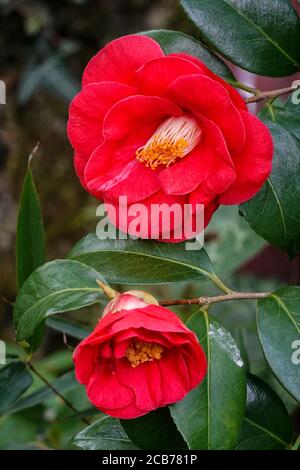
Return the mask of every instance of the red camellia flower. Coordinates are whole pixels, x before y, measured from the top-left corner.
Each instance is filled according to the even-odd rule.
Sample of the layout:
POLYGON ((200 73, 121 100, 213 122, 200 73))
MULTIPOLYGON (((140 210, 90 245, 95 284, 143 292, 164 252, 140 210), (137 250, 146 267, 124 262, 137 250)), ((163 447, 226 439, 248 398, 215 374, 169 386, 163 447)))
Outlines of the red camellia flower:
MULTIPOLYGON (((96 54, 84 70, 82 90, 74 99, 70 107, 68 127, 69 138, 75 150, 75 168, 83 186, 93 195, 114 207, 118 207, 120 196, 126 196, 129 204, 140 202, 150 208, 151 204, 190 204, 195 212, 198 203, 205 206, 205 226, 219 205, 242 203, 256 194, 270 174, 273 151, 272 138, 266 126, 248 111, 244 101, 235 89, 208 69, 199 59, 184 53, 165 55, 158 43, 149 37, 141 35, 130 35, 114 40, 96 54)), ((116 222, 122 229, 124 224, 120 219, 116 222)))
POLYGON ((116 418, 129 419, 143 415, 153 410, 181 400, 189 391, 200 383, 206 373, 206 357, 194 333, 188 329, 174 313, 167 309, 154 304, 150 304, 137 297, 136 290, 118 296, 108 304, 101 319, 92 334, 80 343, 75 350, 73 355, 76 377, 79 382, 86 385, 87 394, 91 402, 102 411, 116 418))

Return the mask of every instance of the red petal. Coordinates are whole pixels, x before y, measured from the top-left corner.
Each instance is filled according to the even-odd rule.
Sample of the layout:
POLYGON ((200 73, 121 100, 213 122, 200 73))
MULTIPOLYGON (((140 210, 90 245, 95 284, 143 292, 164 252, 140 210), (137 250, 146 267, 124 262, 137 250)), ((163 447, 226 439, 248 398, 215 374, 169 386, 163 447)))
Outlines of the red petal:
POLYGON ((213 122, 203 117, 198 116, 202 121, 203 134, 202 149, 202 158, 213 162, 210 174, 203 184, 206 188, 205 192, 209 191, 217 195, 225 191, 235 179, 236 175, 233 163, 229 153, 223 136, 218 126, 213 122))
POLYGON ((234 157, 234 163, 237 175, 234 182, 220 198, 220 204, 239 204, 248 200, 256 194, 265 182, 271 172, 272 167, 273 147, 273 143, 271 134, 267 127, 256 117, 247 112, 241 112, 243 117, 246 129, 246 142, 242 152, 234 157))
POLYGON ((126 386, 131 388, 135 396, 135 402, 138 409, 148 411, 154 410, 160 406, 162 398, 161 385, 161 381, 159 369, 160 365, 160 360, 156 360, 142 364, 134 368, 131 365, 127 358, 117 362, 117 372, 120 382, 126 386))
POLYGON ((205 354, 200 344, 196 341, 196 342, 185 345, 180 349, 183 358, 186 363, 188 372, 190 385, 191 389, 198 385, 204 378, 207 372, 207 359, 205 354))
POLYGON ((112 370, 109 360, 102 360, 100 364, 94 369, 94 372, 89 381, 87 388, 87 394, 91 402, 98 408, 107 408, 111 409, 125 407, 134 401, 134 394, 130 388, 121 383, 116 372, 112 370))
POLYGON ((76 173, 79 178, 81 183, 86 190, 87 188, 85 182, 84 173, 85 167, 89 158, 89 157, 86 156, 77 152, 75 152, 74 155, 74 165, 76 173))
POLYGON ((190 333, 190 332, 176 314, 169 310, 163 307, 154 305, 151 304, 144 308, 140 308, 113 314, 109 314, 100 320, 97 328, 101 329, 110 327, 110 331, 115 334, 119 332, 133 328, 137 329, 142 328, 155 332, 161 332, 190 333))
POLYGON ((239 111, 233 104, 227 91, 223 86, 210 78, 203 75, 192 75, 179 78, 172 83, 168 89, 168 93, 171 99, 181 106, 189 109, 196 113, 198 112, 218 125, 224 136, 230 152, 238 152, 243 148, 245 141, 245 127, 239 111))
POLYGON ((148 411, 143 410, 139 410, 134 402, 131 402, 130 404, 123 408, 113 409, 109 409, 101 408, 101 411, 115 418, 122 419, 131 419, 139 417, 144 415, 148 413, 148 411))
POLYGON ((184 398, 190 389, 188 372, 186 366, 186 364, 181 355, 180 350, 174 348, 173 350, 164 352, 160 361, 159 366, 161 372, 163 405, 174 403, 184 398))
POLYGON ((91 375, 92 375, 94 366, 94 350, 93 346, 82 346, 80 342, 74 351, 73 356, 73 360, 75 364, 75 374, 76 378, 79 382, 83 384, 87 384, 91 375))
POLYGON ((203 180, 207 178, 211 171, 212 165, 214 160, 211 153, 206 152, 204 143, 200 142, 196 148, 189 154, 169 167, 161 171, 158 177, 161 182, 163 188, 168 194, 181 195, 187 194, 194 190, 203 180))
POLYGON ((191 62, 182 58, 167 56, 163 58, 153 60, 145 64, 137 71, 138 83, 138 89, 141 94, 162 96, 169 85, 176 79, 184 75, 197 74, 202 73, 199 68, 191 62))
POLYGON ((68 135, 71 143, 75 150, 85 155, 90 155, 93 151, 101 142, 101 137, 103 120, 107 112, 116 102, 134 94, 135 88, 116 82, 102 82, 100 83, 93 83, 83 88, 81 92, 77 94, 70 105, 68 127, 68 135))
POLYGON ((104 121, 103 134, 105 139, 110 140, 118 140, 124 138, 128 133, 135 131, 138 135, 138 129, 142 126, 157 122, 157 128, 160 123, 160 121, 169 116, 178 116, 182 114, 182 112, 180 108, 170 101, 164 98, 153 96, 134 95, 116 103, 107 114, 104 121))
MULTIPOLYGON (((172 237, 172 235, 176 227, 181 227, 183 223, 184 211, 183 205, 187 200, 185 196, 166 195, 163 191, 158 191, 149 197, 140 201, 142 206, 130 205, 120 205, 113 200, 106 198, 106 194, 104 194, 104 200, 110 221, 122 231, 131 235, 146 239, 158 239, 163 238, 163 241, 169 241, 168 235, 172 237), (164 235, 161 234, 164 229, 164 235)), ((178 238, 177 241, 178 242, 185 238, 178 238)))
POLYGON ((247 111, 247 107, 243 99, 236 89, 228 83, 223 79, 214 73, 199 59, 188 54, 184 53, 176 53, 169 56, 181 57, 191 61, 192 63, 196 65, 200 68, 202 73, 216 81, 221 84, 225 88, 226 88, 234 105, 241 110, 247 111))
MULTIPOLYGON (((84 176, 86 185, 89 191, 96 197, 101 198, 103 191, 108 191, 128 178, 135 170, 135 178, 137 175, 136 169, 139 168, 143 176, 145 167, 135 158, 136 150, 148 140, 156 127, 156 125, 145 126, 132 133, 125 139, 121 142, 105 142, 95 150, 86 165, 84 176)), ((128 185, 128 194, 130 190, 131 179, 120 188, 123 189, 128 185)), ((149 189, 151 193, 154 181, 149 189)), ((160 184, 156 181, 156 187, 160 184)), ((141 188, 141 190, 147 190, 147 188, 141 188)), ((114 191, 113 195, 117 194, 114 191)))
POLYGON ((146 36, 132 35, 128 36, 124 36, 113 41, 108 44, 93 57, 88 64, 84 72, 82 82, 84 87, 90 82, 109 81, 116 81, 132 85, 135 83, 135 71, 148 61, 165 56, 158 43, 146 36))
POLYGON ((143 199, 147 198, 160 189, 161 185, 156 172, 147 167, 142 163, 136 160, 132 170, 128 177, 117 184, 110 190, 106 191, 105 197, 111 199, 118 201, 120 196, 127 197, 127 203, 129 204, 137 202, 143 199))

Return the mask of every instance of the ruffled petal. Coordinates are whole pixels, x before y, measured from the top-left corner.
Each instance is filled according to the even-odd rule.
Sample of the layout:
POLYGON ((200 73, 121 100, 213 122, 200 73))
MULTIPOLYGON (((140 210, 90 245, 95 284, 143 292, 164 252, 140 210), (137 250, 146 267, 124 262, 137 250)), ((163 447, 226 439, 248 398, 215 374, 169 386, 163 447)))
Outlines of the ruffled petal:
MULTIPOLYGON (((130 192, 131 182, 131 175, 134 171, 136 178, 139 168, 141 176, 145 175, 144 170, 145 167, 135 158, 136 150, 141 146, 146 143, 156 128, 156 124, 140 127, 120 142, 110 141, 106 141, 93 152, 85 167, 84 176, 85 183, 87 188, 95 197, 102 198, 102 193, 110 190, 129 178, 129 180, 125 183, 121 189, 127 188, 127 192, 132 193, 130 192)), ((153 181, 149 194, 151 194, 152 188, 156 181, 153 181)), ((159 183, 155 183, 157 188, 159 183)), ((116 192, 112 194, 115 196, 116 192)))
POLYGON ((82 346, 80 343, 76 348, 73 353, 73 360, 75 364, 75 376, 79 383, 83 384, 87 384, 93 372, 94 364, 94 350, 93 346, 82 346))
POLYGON ((169 100, 155 96, 133 95, 117 103, 110 109, 105 118, 103 126, 103 135, 106 140, 120 140, 130 133, 134 131, 137 133, 140 127, 157 121, 157 127, 163 119, 169 116, 178 116, 182 114, 182 112, 180 108, 169 100))
POLYGON ((109 319, 107 314, 103 319, 103 323, 99 322, 99 327, 103 328, 104 320, 106 320, 106 326, 110 321, 110 329, 111 333, 116 334, 127 329, 132 328, 138 329, 141 328, 155 332, 158 332, 162 334, 165 332, 184 333, 190 334, 190 330, 188 330, 177 316, 177 315, 169 310, 159 306, 154 305, 150 305, 142 309, 137 309, 129 311, 123 312, 115 314, 111 314, 109 319))
POLYGON ((177 53, 175 54, 170 54, 169 58, 170 57, 180 57, 190 61, 194 64, 198 66, 201 71, 201 73, 211 78, 221 84, 227 90, 234 105, 241 110, 247 111, 247 107, 246 104, 241 96, 233 86, 232 86, 220 77, 214 73, 199 59, 188 54, 184 53, 177 53))
POLYGON ((150 411, 158 408, 161 404, 162 397, 161 386, 161 379, 159 369, 161 360, 155 360, 141 364, 133 369, 127 358, 117 361, 117 372, 120 382, 126 386, 131 388, 135 397, 135 403, 138 409, 146 411, 150 411))
POLYGON ((180 350, 187 367, 189 377, 189 381, 191 389, 198 385, 204 378, 207 372, 207 359, 204 351, 201 346, 198 342, 194 343, 189 343, 183 346, 180 350))
POLYGON ((148 61, 158 58, 163 57, 164 53, 158 43, 149 37, 142 35, 128 35, 117 39, 109 43, 92 58, 88 64, 84 72, 82 81, 83 87, 92 82, 107 81, 116 81, 134 86, 135 80, 135 71, 148 61))
POLYGON ((89 158, 89 156, 86 156, 75 151, 74 156, 74 165, 76 173, 79 178, 82 185, 86 190, 87 188, 87 187, 85 183, 84 173, 87 162, 89 158))
POLYGON ((130 174, 119 183, 114 185, 112 189, 106 191, 105 197, 113 200, 118 201, 120 196, 127 198, 127 203, 130 204, 134 203, 149 197, 160 189, 161 185, 156 173, 137 160, 130 174))
POLYGON ((130 403, 134 401, 134 395, 130 387, 125 385, 119 380, 118 375, 115 370, 113 370, 114 365, 108 360, 103 360, 95 368, 87 386, 87 394, 91 402, 97 407, 101 409, 104 408, 115 409, 123 407, 127 407, 130 403))
POLYGON ((202 158, 213 162, 210 173, 206 180, 203 183, 206 187, 205 191, 209 191, 217 195, 224 192, 232 183, 236 176, 235 168, 223 136, 218 126, 213 122, 207 119, 202 116, 198 115, 199 119, 201 119, 201 123, 203 131, 202 152, 202 158))
POLYGON ((234 182, 220 198, 220 204, 239 204, 248 200, 256 194, 269 176, 272 169, 273 143, 271 134, 267 127, 259 119, 247 112, 242 112, 242 116, 246 127, 246 142, 242 152, 234 157, 234 163, 236 171, 236 178, 234 182))
POLYGON ((135 402, 131 402, 130 404, 123 408, 113 409, 109 409, 101 408, 101 411, 115 418, 122 419, 130 419, 137 418, 144 415, 148 413, 148 411, 143 410, 139 410, 136 405, 135 402))
POLYGON ((119 204, 114 200, 107 198, 104 193, 104 200, 108 216, 111 223, 117 227, 123 232, 135 237, 147 239, 156 239, 166 241, 171 241, 174 237, 174 231, 176 231, 175 239, 178 243, 186 238, 182 234, 183 229, 184 211, 184 203, 188 201, 186 196, 181 196, 167 195, 161 189, 149 197, 140 201, 140 204, 119 204))
POLYGON ((200 142, 195 149, 181 160, 179 160, 174 164, 169 167, 162 170, 158 176, 164 190, 167 194, 182 195, 188 194, 196 188, 201 182, 207 178, 211 171, 214 159, 212 153, 208 153, 205 148, 205 144, 200 142))
POLYGON ((172 83, 168 89, 168 96, 181 107, 190 109, 193 113, 199 113, 219 126, 223 134, 229 150, 232 153, 240 152, 245 143, 245 127, 240 113, 233 104, 227 91, 223 86, 210 78, 203 75, 191 75, 179 78, 172 83))
POLYGON ((162 384, 162 395, 163 405, 174 403, 184 398, 190 389, 188 372, 187 369, 186 364, 182 357, 179 349, 174 349, 170 351, 167 351, 163 354, 159 364, 162 384))
POLYGON ((101 136, 103 120, 108 110, 117 102, 135 93, 136 89, 118 82, 101 82, 99 83, 93 83, 83 88, 81 92, 77 94, 70 105, 69 114, 68 127, 67 127, 69 139, 74 149, 83 154, 89 156, 97 146, 101 143, 102 135, 101 136))
POLYGON ((138 89, 141 94, 157 96, 162 96, 169 85, 176 79, 184 75, 197 74, 202 73, 200 69, 196 65, 189 61, 178 57, 167 56, 163 58, 156 59, 145 64, 137 71, 138 85, 138 89))

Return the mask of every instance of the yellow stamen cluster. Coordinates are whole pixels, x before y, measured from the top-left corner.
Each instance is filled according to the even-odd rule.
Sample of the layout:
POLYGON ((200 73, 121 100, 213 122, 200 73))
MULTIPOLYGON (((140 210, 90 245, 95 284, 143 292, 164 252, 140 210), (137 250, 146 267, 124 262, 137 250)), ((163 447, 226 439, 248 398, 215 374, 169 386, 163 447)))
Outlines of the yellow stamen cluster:
POLYGON ((161 356, 163 352, 163 348, 157 344, 148 343, 137 340, 133 340, 126 352, 126 356, 130 363, 133 368, 134 368, 146 362, 151 362, 155 359, 157 360, 161 359, 161 356))
POLYGON ((175 142, 168 139, 162 140, 159 136, 154 136, 152 141, 150 145, 146 147, 137 150, 136 154, 136 158, 141 162, 145 163, 146 166, 154 170, 161 164, 167 166, 167 167, 173 163, 174 163, 177 158, 183 158, 185 154, 184 150, 188 147, 189 143, 185 139, 181 138, 175 142))
POLYGON ((174 163, 177 159, 185 157, 188 154, 197 146, 201 138, 202 131, 199 126, 197 119, 186 113, 177 117, 169 117, 159 126, 144 146, 140 147, 136 152, 136 158, 154 171, 159 165, 169 166, 174 163))

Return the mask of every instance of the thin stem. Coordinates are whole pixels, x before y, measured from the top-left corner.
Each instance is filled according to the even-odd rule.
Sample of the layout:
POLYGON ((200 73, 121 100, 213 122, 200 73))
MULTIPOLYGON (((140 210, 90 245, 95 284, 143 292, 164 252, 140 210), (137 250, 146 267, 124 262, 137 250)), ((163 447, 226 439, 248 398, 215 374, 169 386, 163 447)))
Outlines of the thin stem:
POLYGON ((227 81, 235 87, 243 90, 249 93, 256 94, 259 90, 256 89, 245 84, 241 82, 237 81, 225 80, 227 81))
MULTIPOLYGON (((74 413, 78 414, 79 412, 78 411, 69 400, 60 393, 33 365, 29 360, 27 363, 28 368, 46 385, 49 389, 51 389, 54 394, 61 398, 61 399, 69 409, 71 409, 74 413)), ((81 419, 85 424, 89 425, 91 424, 89 420, 84 417, 81 417, 81 419)))
POLYGON ((271 98, 275 98, 277 97, 296 90, 296 89, 300 86, 295 84, 288 87, 274 90, 266 91, 257 90, 254 92, 254 96, 251 97, 246 99, 245 102, 248 103, 259 102, 266 99, 271 98))
POLYGON ((214 273, 210 276, 211 281, 223 292, 226 294, 229 294, 233 292, 229 287, 225 285, 223 281, 214 273))
POLYGON ((232 292, 227 294, 223 295, 208 297, 201 297, 189 299, 181 299, 163 300, 158 303, 162 306, 181 305, 192 305, 207 306, 211 304, 225 301, 234 300, 241 300, 258 299, 266 297, 270 295, 270 293, 264 292, 260 293, 248 292, 232 292))

